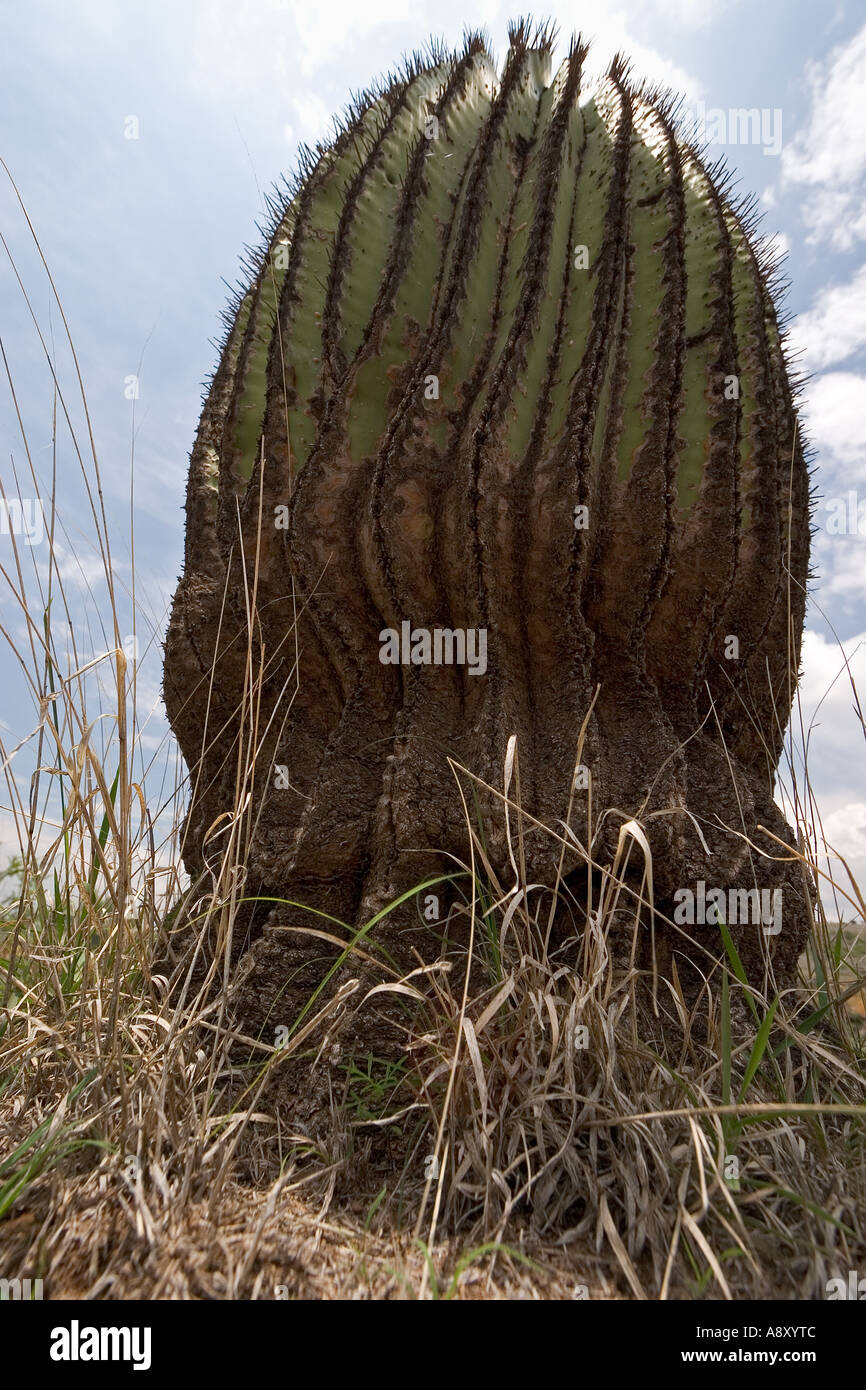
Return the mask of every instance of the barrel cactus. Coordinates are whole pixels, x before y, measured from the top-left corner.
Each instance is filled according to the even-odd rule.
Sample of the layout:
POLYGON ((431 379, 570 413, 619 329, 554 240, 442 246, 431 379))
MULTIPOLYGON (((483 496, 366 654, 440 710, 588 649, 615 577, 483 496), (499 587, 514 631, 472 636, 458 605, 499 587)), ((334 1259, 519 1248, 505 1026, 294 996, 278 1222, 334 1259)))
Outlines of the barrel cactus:
MULTIPOLYGON (((192 874, 218 863, 233 834, 245 867, 245 896, 266 900, 233 945, 248 948, 262 998, 286 982, 287 939, 279 927, 300 920, 279 898, 355 924, 426 875, 467 861, 467 819, 454 764, 480 779, 468 811, 483 818, 488 861, 506 888, 515 880, 501 798, 505 750, 516 735, 527 880, 548 886, 556 880, 565 824, 599 864, 609 859, 622 819, 637 816, 652 846, 656 906, 671 919, 688 894, 782 892, 780 922, 727 921, 749 971, 790 983, 808 928, 808 891, 772 792, 798 671, 809 551, 809 487, 767 261, 754 239, 749 206, 732 202, 727 177, 688 142, 670 96, 635 84, 621 59, 587 93, 582 86, 587 47, 576 41, 554 75, 549 35, 514 25, 501 77, 478 35, 454 55, 436 49, 354 103, 330 144, 307 153, 238 295, 192 451, 186 507, 186 556, 166 642, 165 704, 192 777, 184 852, 192 874), (577 787, 574 780, 578 733, 591 706, 577 787)), ((703 946, 698 971, 720 953, 719 911, 654 936, 662 970, 690 936, 703 946)), ((569 922, 579 933, 586 864, 576 847, 565 854, 566 884, 575 888, 569 922)))

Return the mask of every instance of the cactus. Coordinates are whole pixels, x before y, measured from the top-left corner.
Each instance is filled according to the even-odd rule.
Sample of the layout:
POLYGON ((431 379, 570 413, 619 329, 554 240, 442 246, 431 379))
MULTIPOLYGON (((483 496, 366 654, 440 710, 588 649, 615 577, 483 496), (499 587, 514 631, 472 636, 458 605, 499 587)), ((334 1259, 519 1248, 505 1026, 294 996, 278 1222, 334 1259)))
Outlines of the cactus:
MULTIPOLYGON (((467 819, 450 759, 501 791, 506 745, 516 735, 528 880, 550 886, 556 876, 563 820, 586 843, 589 798, 572 790, 578 732, 592 704, 582 761, 591 777, 593 858, 609 855, 623 816, 639 815, 652 845, 655 899, 670 914, 681 888, 783 889, 783 930, 730 926, 746 966, 790 981, 808 926, 808 890, 782 845, 794 840, 771 795, 798 670, 809 551, 809 485, 774 299, 774 273, 754 237, 751 204, 734 205, 723 169, 706 166, 679 126, 672 98, 634 83, 620 58, 588 94, 581 89, 588 48, 576 40, 554 76, 549 33, 514 25, 501 78, 478 35, 454 56, 436 48, 354 103, 330 145, 306 154, 227 317, 227 334, 204 406, 189 468, 185 564, 166 641, 165 702, 193 781, 184 852, 194 875, 221 858, 233 825, 246 867, 246 894, 289 899, 354 923, 434 870, 467 858, 467 819), (416 660, 383 661, 389 633, 486 634, 486 666, 416 660)), ((247 921, 265 993, 285 980, 286 941, 273 928, 299 915, 280 908, 247 921)), ((514 880, 500 796, 478 794, 490 863, 507 886, 514 880)), ((721 933, 711 921, 688 931, 718 956, 721 933)), ((565 882, 581 883, 581 855, 568 853, 565 882)), ((681 935, 660 933, 653 949, 681 950, 681 935)))

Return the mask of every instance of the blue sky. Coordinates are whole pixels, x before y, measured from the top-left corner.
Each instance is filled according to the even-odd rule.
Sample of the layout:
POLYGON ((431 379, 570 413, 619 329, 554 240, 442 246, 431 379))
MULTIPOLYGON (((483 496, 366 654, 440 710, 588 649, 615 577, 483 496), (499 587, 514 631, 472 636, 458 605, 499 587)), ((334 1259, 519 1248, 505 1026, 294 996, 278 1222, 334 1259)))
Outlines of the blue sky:
MULTIPOLYGON (((136 583, 139 603, 159 629, 180 570, 186 466, 228 283, 237 280, 242 246, 257 241, 263 193, 296 163, 298 143, 323 138, 349 96, 435 34, 457 45, 465 25, 487 27, 498 55, 505 51, 509 9, 496 3, 411 5, 405 0, 302 4, 286 0, 145 0, 137 4, 3 0, 0 60, 0 152, 19 188, 62 300, 87 392, 121 585, 129 585, 130 467, 134 452, 136 583), (127 398, 131 375, 139 377, 138 400, 127 398)), ((575 28, 594 41, 589 66, 600 70, 617 48, 631 56, 635 72, 682 91, 688 109, 758 108, 781 115, 781 149, 769 154, 760 143, 728 143, 719 147, 761 201, 765 229, 787 252, 793 341, 813 379, 803 413, 818 459, 814 562, 819 575, 807 620, 802 695, 807 720, 818 710, 809 766, 830 839, 866 879, 866 753, 834 629, 866 694, 866 6, 801 0, 623 0, 604 9, 556 4, 539 11, 559 24, 561 51, 575 28), (864 517, 859 535, 855 505, 862 497, 864 517)), ((51 462, 52 381, 13 271, 4 255, 0 260, 0 329, 37 473, 47 479, 51 462)), ((92 548, 83 491, 68 433, 61 432, 57 465, 68 536, 61 542, 70 583, 83 571, 94 587, 82 610, 84 648, 99 651, 105 589, 92 548)), ((74 369, 21 208, 0 170, 0 227, 45 334, 54 334, 59 378, 70 387, 74 369)), ((144 745, 154 752, 166 732, 159 699, 159 651, 140 630, 139 700, 150 716, 144 745)), ((37 722, 32 703, 6 661, 7 682, 0 705, 0 724, 7 746, 19 742, 37 722)), ((8 386, 0 377, 0 476, 9 492, 13 467, 27 464, 8 386)), ((0 842, 9 844, 8 818, 0 814, 0 842)), ((70 408, 77 430, 83 427, 81 407, 70 408)))

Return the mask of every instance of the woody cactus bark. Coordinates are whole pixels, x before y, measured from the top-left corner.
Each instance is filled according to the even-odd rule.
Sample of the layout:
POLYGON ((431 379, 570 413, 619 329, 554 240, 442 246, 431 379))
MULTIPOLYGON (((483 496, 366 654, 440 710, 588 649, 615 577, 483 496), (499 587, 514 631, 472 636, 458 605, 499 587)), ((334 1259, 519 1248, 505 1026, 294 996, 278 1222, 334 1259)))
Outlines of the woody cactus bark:
MULTIPOLYGON (((762 828, 793 844, 771 794, 798 671, 809 549, 809 486, 774 302, 772 269, 754 239, 749 205, 733 204, 723 170, 707 167, 678 126, 670 97, 634 84, 620 59, 588 94, 581 87, 587 49, 577 41, 553 77, 549 40, 516 25, 501 78, 477 36, 455 56, 436 50, 354 104, 332 144, 307 155, 228 318, 228 331, 192 452, 187 500, 186 556, 166 642, 165 702, 192 778, 185 856, 193 874, 219 861, 234 834, 246 868, 245 892, 305 903, 349 922, 467 852, 466 818, 449 757, 499 789, 507 742, 517 735, 528 879, 554 882, 563 820, 587 844, 588 794, 572 793, 577 735, 597 690, 582 760, 592 785, 593 858, 604 861, 624 816, 638 815, 652 843, 656 902, 672 916, 680 889, 781 889, 781 931, 750 921, 730 928, 748 968, 789 982, 808 927, 807 893, 798 867, 762 828), (473 662, 424 661, 424 642, 439 630, 468 635, 473 662), (415 633, 413 660, 387 634, 415 633)), ((512 882, 501 804, 493 794, 480 797, 492 867, 512 882)), ((298 915, 276 907, 255 950, 278 982, 286 944, 273 929, 298 915)), ((705 949, 702 968, 721 948, 713 921, 684 927, 705 949)), ((679 933, 659 934, 661 957, 683 946, 679 933)), ((565 870, 581 877, 576 852, 565 870)))

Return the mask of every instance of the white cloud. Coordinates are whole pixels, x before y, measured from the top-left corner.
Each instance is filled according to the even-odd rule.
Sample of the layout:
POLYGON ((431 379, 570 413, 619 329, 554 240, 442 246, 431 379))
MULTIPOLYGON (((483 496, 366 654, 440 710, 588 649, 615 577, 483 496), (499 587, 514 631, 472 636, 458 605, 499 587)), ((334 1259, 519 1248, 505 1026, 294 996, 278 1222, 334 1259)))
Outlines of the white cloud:
MULTIPOLYGON (((408 0, 366 0, 360 4, 353 0, 331 0, 326 4, 291 5, 302 45, 301 70, 306 75, 311 75, 321 66, 324 56, 336 46, 347 47, 353 37, 365 34, 385 23, 409 23, 414 10, 408 0)), ((485 22, 484 18, 477 18, 477 9, 472 19, 476 24, 485 22)), ((397 54, 391 54, 385 66, 390 66, 397 54)), ((436 28, 441 22, 442 17, 437 15, 436 28)))
POLYGON ((813 102, 809 126, 784 150, 783 165, 786 175, 796 181, 809 184, 839 182, 850 183, 866 171, 866 113, 862 98, 863 83, 866 72, 866 24, 849 42, 834 49, 825 61, 808 64, 806 76, 813 102))
POLYGON ((332 113, 326 103, 313 92, 301 92, 293 98, 291 105, 293 120, 284 124, 284 135, 289 144, 305 143, 313 147, 317 141, 326 141, 332 133, 332 113))
MULTIPOLYGON (((847 891, 849 887, 846 873, 837 860, 824 858, 829 849, 845 856, 859 884, 866 888, 866 804, 863 800, 864 770, 866 766, 866 738, 857 712, 852 680, 861 698, 866 702, 866 631, 838 644, 817 631, 806 628, 802 649, 803 674, 798 690, 791 726, 798 797, 802 811, 803 829, 811 841, 817 836, 820 868, 847 891), (806 794, 806 770, 812 799, 806 794)), ((791 824, 795 819, 790 770, 786 757, 781 765, 777 798, 791 824)), ((832 890, 824 879, 820 885, 828 912, 835 916, 832 890)), ((854 915, 853 907, 839 903, 848 918, 854 915)))
POLYGON ((694 29, 702 28, 718 20, 721 12, 726 6, 722 4, 708 5, 705 0, 654 0, 645 7, 650 11, 659 10, 661 18, 676 25, 694 29))
MULTIPOLYGON (((428 18, 405 0, 332 0, 327 4, 299 6, 292 0, 209 0, 206 5, 199 0, 194 19, 190 81, 197 93, 217 102, 236 102, 240 97, 259 108, 269 100, 293 113, 288 122, 292 138, 307 138, 303 128, 303 106, 322 100, 314 90, 314 81, 345 74, 346 92, 394 67, 402 52, 425 46, 431 34, 442 35, 454 46, 459 45, 465 25, 486 28, 501 59, 506 51, 506 29, 514 8, 497 0, 478 0, 469 16, 457 0, 444 0, 428 18), (357 69, 365 40, 387 25, 396 35, 367 71, 357 69)), ((570 36, 580 26, 584 37, 592 41, 588 75, 603 73, 616 51, 626 52, 632 60, 635 76, 670 86, 692 101, 702 94, 701 83, 654 47, 637 41, 633 6, 623 5, 593 12, 582 27, 572 6, 561 2, 548 5, 543 13, 559 28, 558 58, 563 59, 570 36)), ((656 0, 660 20, 693 28, 718 17, 718 5, 709 17, 704 0, 656 0)))
MULTIPOLYGON (((260 104, 265 101, 294 106, 294 88, 307 95, 303 83, 326 71, 330 74, 336 64, 349 73, 352 48, 381 25, 409 25, 414 15, 409 0, 330 0, 326 3, 302 5, 286 0, 199 0, 196 10, 193 50, 193 79, 199 90, 215 98, 220 92, 245 95, 260 104)), ((494 18, 495 8, 489 4, 477 7, 472 19, 477 25, 494 18)), ((386 70, 400 57, 400 41, 383 55, 381 69, 386 70)), ((446 8, 428 28, 439 30, 448 17, 446 8)), ((421 44, 429 37, 427 21, 416 42, 421 44)), ((372 70, 362 81, 378 75, 372 70)))
POLYGON ((806 240, 811 244, 827 243, 834 250, 842 252, 849 251, 859 242, 866 240, 866 208, 863 201, 864 193, 862 180, 852 187, 822 187, 805 196, 802 205, 803 219, 810 230, 806 240))
POLYGON ((828 845, 847 860, 866 857, 866 802, 849 802, 823 817, 824 836, 828 845))
POLYGON ((833 460, 851 470, 852 484, 859 480, 866 481, 866 411, 863 406, 866 399, 866 375, 842 371, 825 373, 809 384, 802 411, 809 439, 821 454, 824 450, 831 455, 833 460))
POLYGON ((803 364, 809 371, 818 371, 841 362, 866 348, 866 263, 846 283, 834 285, 821 291, 813 308, 798 317, 792 326, 790 336, 792 346, 803 352, 803 364))
POLYGON ((834 49, 825 61, 809 64, 805 72, 813 103, 807 125, 783 151, 782 170, 784 184, 811 190, 802 200, 803 216, 810 229, 810 242, 828 242, 837 249, 849 249, 857 240, 866 239, 866 213, 862 190, 866 177, 866 102, 862 99, 866 77, 866 25, 850 41, 834 49))
POLYGON ((862 517, 866 509, 866 493, 853 489, 854 506, 850 506, 848 496, 832 494, 827 490, 816 508, 814 519, 817 530, 813 539, 812 564, 819 577, 818 598, 826 608, 829 600, 838 600, 847 607, 866 605, 866 520, 862 517), (858 519, 864 534, 832 534, 827 526, 841 510, 844 518, 858 519))
POLYGON ((775 258, 788 254, 790 250, 790 241, 787 235, 781 231, 777 231, 765 237, 765 243, 768 253, 775 258))
MULTIPOLYGON (((826 723, 829 715, 833 717, 831 727, 835 727, 841 714, 843 724, 851 707, 851 690, 846 673, 849 669, 855 681, 861 688, 866 702, 866 632, 853 636, 840 645, 819 632, 808 627, 804 633, 802 652, 803 675, 799 687, 801 704, 806 720, 810 720, 820 708, 822 720, 826 723)), ((847 731, 836 729, 836 737, 847 737, 847 731)))
MULTIPOLYGON (((802 653, 803 671, 798 696, 808 747, 808 777, 828 845, 849 859, 858 882, 866 887, 866 834, 864 828, 863 784, 866 767, 866 738, 857 712, 852 680, 860 699, 866 702, 866 631, 839 644, 810 628, 804 634, 802 653)), ((800 746, 800 715, 795 707, 792 723, 795 745, 800 746)), ((803 797, 803 758, 796 757, 797 784, 803 797)), ((830 869, 837 882, 847 887, 845 872, 835 865, 830 869)), ((789 778, 783 769, 782 784, 787 787, 789 778)))
POLYGON ((96 588, 106 582, 105 564, 94 547, 71 549, 55 540, 54 553, 57 573, 63 582, 69 585, 78 586, 91 596, 96 588))
MULTIPOLYGON (((656 48, 638 42, 635 37, 627 10, 594 10, 585 27, 581 29, 582 37, 592 43, 587 63, 587 85, 603 74, 616 52, 625 53, 630 58, 634 77, 663 85, 682 95, 689 102, 693 102, 703 95, 703 85, 683 68, 667 59, 656 48)), ((561 41, 567 38, 576 27, 574 11, 569 6, 552 6, 545 12, 560 23, 560 58, 565 46, 561 41)))
POLYGON ((837 805, 831 810, 825 805, 821 813, 820 825, 815 826, 819 849, 819 866, 828 877, 820 879, 819 886, 825 910, 830 921, 841 919, 849 922, 858 920, 857 892, 866 897, 866 802, 851 801, 837 805), (850 874, 857 886, 857 890, 852 886, 850 874))

